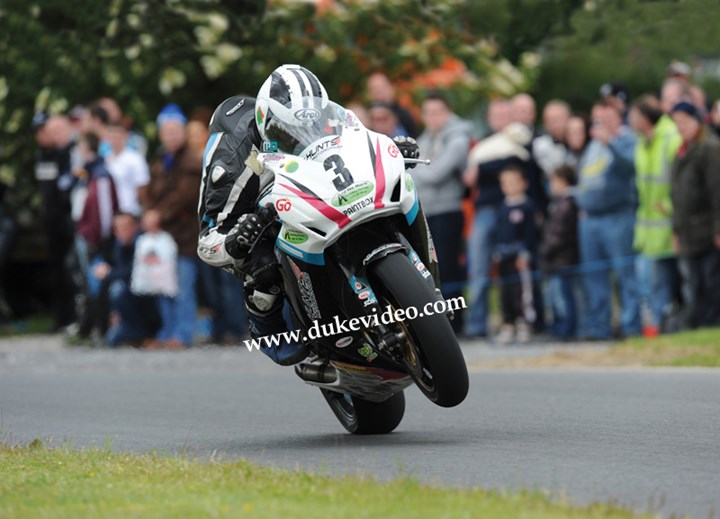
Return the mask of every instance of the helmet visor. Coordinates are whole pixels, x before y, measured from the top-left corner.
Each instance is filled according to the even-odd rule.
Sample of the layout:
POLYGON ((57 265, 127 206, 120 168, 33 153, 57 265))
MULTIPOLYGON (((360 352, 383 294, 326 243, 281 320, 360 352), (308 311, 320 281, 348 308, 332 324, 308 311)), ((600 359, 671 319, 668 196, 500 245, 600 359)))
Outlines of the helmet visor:
MULTIPOLYGON (((329 101, 324 109, 306 108, 298 110, 288 116, 281 116, 275 113, 268 117, 265 128, 265 134, 268 141, 276 144, 279 152, 288 154, 299 155, 307 148, 318 140, 331 136, 338 136, 342 134, 343 124, 341 117, 343 110, 340 106, 329 101)), ((307 103, 311 106, 320 106, 320 100, 316 103, 307 103)))

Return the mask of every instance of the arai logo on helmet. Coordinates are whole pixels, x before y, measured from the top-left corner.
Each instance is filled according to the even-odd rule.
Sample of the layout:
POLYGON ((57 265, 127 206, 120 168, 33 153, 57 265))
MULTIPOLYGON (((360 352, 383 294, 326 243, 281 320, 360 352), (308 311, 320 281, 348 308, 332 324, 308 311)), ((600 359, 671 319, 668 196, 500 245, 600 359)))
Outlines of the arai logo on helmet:
POLYGON ((298 110, 294 113, 294 117, 298 120, 304 122, 313 122, 320 118, 320 113, 318 110, 311 108, 303 108, 298 110))

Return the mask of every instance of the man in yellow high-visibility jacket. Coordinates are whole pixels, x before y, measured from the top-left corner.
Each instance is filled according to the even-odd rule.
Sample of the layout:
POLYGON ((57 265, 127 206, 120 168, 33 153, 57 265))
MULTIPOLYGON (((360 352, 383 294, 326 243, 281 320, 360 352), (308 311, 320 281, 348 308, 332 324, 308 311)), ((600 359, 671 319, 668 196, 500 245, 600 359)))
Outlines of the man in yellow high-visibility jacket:
POLYGON ((645 333, 656 333, 672 308, 673 278, 677 268, 672 243, 672 224, 671 181, 670 174, 671 166, 682 140, 672 119, 662 111, 660 103, 654 96, 646 95, 637 99, 632 105, 629 116, 630 125, 639 134, 635 154, 636 184, 638 195, 638 205, 635 228, 634 248, 638 253, 637 269, 641 295, 647 309, 644 326, 645 333))

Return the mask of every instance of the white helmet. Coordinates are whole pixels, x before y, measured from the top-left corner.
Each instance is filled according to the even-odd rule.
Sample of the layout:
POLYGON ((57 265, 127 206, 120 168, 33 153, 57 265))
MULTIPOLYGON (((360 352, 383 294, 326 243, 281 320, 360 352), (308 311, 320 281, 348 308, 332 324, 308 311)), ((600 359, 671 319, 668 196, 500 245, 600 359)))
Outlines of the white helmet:
POLYGON ((326 90, 314 74, 302 66, 287 64, 276 68, 263 84, 257 95, 255 109, 255 118, 259 133, 263 140, 277 142, 284 151, 296 151, 301 133, 306 136, 301 140, 306 140, 308 132, 316 132, 318 123, 322 120, 329 101, 326 90))

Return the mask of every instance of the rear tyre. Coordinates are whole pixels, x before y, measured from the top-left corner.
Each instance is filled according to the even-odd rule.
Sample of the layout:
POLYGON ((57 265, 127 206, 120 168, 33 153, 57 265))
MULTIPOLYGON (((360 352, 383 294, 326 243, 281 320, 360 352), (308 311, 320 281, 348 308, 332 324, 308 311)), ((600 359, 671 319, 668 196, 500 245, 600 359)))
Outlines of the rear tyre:
MULTIPOLYGON (((403 361, 408 372, 422 392, 434 403, 443 407, 452 407, 461 403, 467 395, 469 383, 467 367, 455 334, 446 315, 442 313, 433 313, 422 317, 396 323, 398 329, 407 336, 403 361)), ((438 300, 433 290, 419 275, 417 270, 403 253, 393 253, 375 262, 369 267, 373 276, 380 282, 372 285, 375 291, 383 295, 386 301, 397 310, 415 307, 421 312, 427 303, 433 303, 438 300)))
POLYGON ((341 393, 321 388, 322 393, 335 415, 346 430, 354 434, 384 434, 389 433, 397 427, 403 418, 405 409, 405 399, 402 391, 381 402, 373 402, 341 393))

